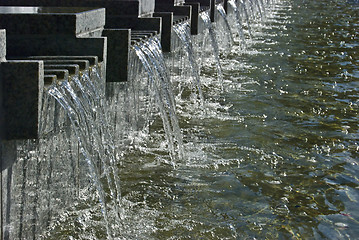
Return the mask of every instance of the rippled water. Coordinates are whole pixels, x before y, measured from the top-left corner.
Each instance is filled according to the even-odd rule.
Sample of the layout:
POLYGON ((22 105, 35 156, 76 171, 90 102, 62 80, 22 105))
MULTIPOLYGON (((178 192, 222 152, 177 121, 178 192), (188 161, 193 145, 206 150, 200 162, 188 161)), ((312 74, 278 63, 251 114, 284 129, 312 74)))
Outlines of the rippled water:
MULTIPOLYGON (((152 152, 145 148, 135 147, 124 154, 120 172, 124 205, 123 222, 123 237, 129 239, 329 239, 353 239, 359 236, 358 122, 359 62, 359 6, 355 1, 333 0, 284 0, 279 1, 267 10, 265 18, 251 22, 252 41, 247 35, 247 49, 242 51, 237 38, 230 52, 223 52, 221 58, 224 79, 223 92, 211 76, 216 72, 215 64, 204 65, 201 74, 203 95, 206 100, 206 113, 192 105, 180 102, 177 107, 188 159, 174 167, 166 162, 166 155, 152 152)), ((154 134, 147 144, 148 148, 157 140, 154 134)), ((153 132, 160 131, 153 126, 153 132)))

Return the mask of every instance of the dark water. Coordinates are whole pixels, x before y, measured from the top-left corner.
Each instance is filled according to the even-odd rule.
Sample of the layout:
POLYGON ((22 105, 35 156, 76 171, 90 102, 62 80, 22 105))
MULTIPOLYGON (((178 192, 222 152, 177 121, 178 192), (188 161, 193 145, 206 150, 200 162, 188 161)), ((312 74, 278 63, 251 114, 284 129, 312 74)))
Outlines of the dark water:
POLYGON ((247 39, 247 49, 243 52, 237 42, 228 54, 224 52, 221 58, 223 71, 225 92, 221 92, 217 82, 211 78, 215 71, 215 64, 204 66, 202 70, 203 92, 207 102, 207 114, 199 113, 187 106, 179 106, 180 113, 179 118, 183 131, 188 160, 179 163, 175 169, 169 164, 165 164, 160 153, 156 155, 143 149, 134 149, 124 156, 121 172, 123 199, 128 202, 128 210, 123 215, 125 238, 142 239, 354 239, 359 236, 359 185, 358 146, 359 48, 359 5, 354 1, 334 0, 282 0, 267 9, 266 18, 252 22, 253 40, 247 39))

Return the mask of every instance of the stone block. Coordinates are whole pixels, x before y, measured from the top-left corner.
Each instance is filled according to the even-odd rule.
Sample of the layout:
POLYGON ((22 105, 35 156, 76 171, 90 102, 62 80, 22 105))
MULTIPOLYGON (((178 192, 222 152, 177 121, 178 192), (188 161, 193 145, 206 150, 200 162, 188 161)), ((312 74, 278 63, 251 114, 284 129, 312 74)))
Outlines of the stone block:
POLYGON ((186 3, 200 3, 201 6, 209 6, 207 7, 211 6, 211 4, 212 0, 185 0, 186 3))
POLYGON ((163 52, 171 52, 171 48, 172 44, 171 45, 172 39, 173 19, 173 12, 158 12, 153 14, 154 17, 161 17, 162 21, 161 41, 162 48, 163 52))
POLYGON ((137 44, 138 43, 144 41, 150 37, 158 35, 156 31, 143 31, 131 30, 131 45, 137 44))
POLYGON ((111 16, 106 16, 106 23, 105 28, 108 29, 118 29, 125 28, 133 30, 140 30, 155 31, 158 33, 162 32, 161 31, 161 18, 157 17, 140 17, 142 18, 134 17, 133 17, 111 16))
POLYGON ((49 37, 40 35, 27 38, 23 38, 19 36, 8 36, 7 47, 7 59, 14 58, 19 59, 20 57, 37 56, 65 56, 97 56, 100 62, 106 60, 107 44, 107 40, 105 37, 91 38, 79 38, 68 36, 57 36, 49 37))
POLYGON ((49 75, 56 75, 57 79, 61 81, 62 80, 67 80, 69 77, 69 71, 65 69, 44 69, 44 74, 49 75))
POLYGON ((3 121, 2 125, 3 133, 3 138, 7 140, 20 139, 36 139, 39 135, 39 123, 44 81, 43 61, 23 61, 10 61, 0 63, 0 77, 2 109, 3 121))
POLYGON ((67 7, 87 7, 106 8, 106 14, 110 15, 133 16, 149 16, 154 12, 155 0, 109 0, 105 1, 101 0, 55 0, 13 0, 11 1, 2 1, 5 2, 0 5, 15 6, 36 6, 67 7))
POLYGON ((98 57, 96 56, 31 56, 27 58, 39 60, 44 60, 45 63, 51 61, 54 63, 61 62, 68 64, 69 63, 80 64, 80 70, 88 69, 90 67, 88 66, 93 66, 98 64, 98 57), (79 63, 84 62, 86 63, 86 66, 83 67, 83 65, 79 63))
POLYGON ((191 15, 191 6, 187 5, 188 6, 180 6, 162 5, 156 5, 155 10, 155 12, 173 12, 175 16, 186 16, 190 17, 191 15))
POLYGON ((47 85, 53 84, 52 83, 57 81, 57 76, 55 75, 44 75, 44 83, 45 87, 47 85))
POLYGON ((198 3, 185 3, 185 5, 190 5, 192 9, 191 16, 191 33, 192 35, 196 35, 200 32, 198 30, 199 28, 199 22, 200 4, 198 3))
POLYGON ((212 23, 214 20, 215 6, 216 0, 185 0, 186 3, 200 3, 200 11, 205 11, 209 10, 210 12, 210 16, 212 23))
POLYGON ((161 5, 168 6, 174 6, 183 4, 186 1, 184 0, 157 0, 155 1, 156 7, 161 5))
POLYGON ((54 34, 59 35, 85 36, 94 31, 99 31, 105 26, 105 9, 103 8, 98 9, 88 8, 77 8, 55 7, 10 7, 0 7, 0 28, 6 29, 8 35, 34 35, 39 34, 46 35, 50 35, 54 34))
POLYGON ((6 53, 6 30, 4 29, 0 29, 0 62, 1 62, 5 61, 6 53))
POLYGON ((44 63, 44 68, 46 72, 46 70, 55 69, 60 70, 64 69, 67 70, 70 75, 78 75, 79 73, 79 66, 75 64, 58 64, 44 63))
POLYGON ((141 4, 139 0, 116 0, 106 1, 100 0, 97 0, 93 1, 81 1, 77 3, 80 4, 84 6, 101 7, 105 8, 106 10, 106 15, 111 16, 139 16, 146 13, 146 11, 150 11, 147 6, 145 6, 141 7, 141 4))
POLYGON ((38 60, 42 60, 46 66, 46 64, 52 65, 56 64, 57 65, 61 65, 65 64, 67 65, 71 64, 75 64, 78 66, 80 71, 88 70, 89 68, 89 61, 87 60, 78 60, 68 59, 70 60, 64 59, 36 59, 36 57, 32 58, 38 60))
POLYGON ((106 74, 106 82, 122 82, 128 80, 129 56, 129 52, 131 41, 131 29, 105 29, 102 34, 107 37, 108 45, 107 61, 106 74))

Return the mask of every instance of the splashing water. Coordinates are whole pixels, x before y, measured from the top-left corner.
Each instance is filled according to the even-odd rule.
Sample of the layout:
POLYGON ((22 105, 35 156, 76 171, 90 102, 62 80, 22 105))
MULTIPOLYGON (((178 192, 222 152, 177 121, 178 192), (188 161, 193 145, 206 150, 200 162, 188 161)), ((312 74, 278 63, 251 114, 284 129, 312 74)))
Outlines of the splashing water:
POLYGON ((246 44, 245 37, 243 29, 243 24, 241 18, 240 12, 239 11, 235 0, 229 0, 228 3, 230 4, 234 11, 236 23, 237 29, 241 42, 241 47, 244 48, 245 48, 246 44))
MULTIPOLYGON (((90 137, 89 127, 83 127, 90 124, 87 120, 84 115, 84 109, 81 109, 81 104, 78 102, 74 109, 72 101, 67 96, 63 94, 63 90, 59 90, 56 86, 52 86, 49 90, 49 94, 55 98, 60 104, 63 108, 67 114, 73 126, 77 136, 80 146, 80 152, 84 157, 88 165, 90 175, 93 180, 93 182, 96 187, 100 202, 102 206, 102 211, 104 218, 107 231, 107 235, 110 239, 113 237, 111 228, 109 227, 107 207, 104 189, 100 180, 99 171, 96 166, 97 165, 93 158, 91 153, 92 145, 89 141, 90 137)), ((79 101, 78 100, 71 89, 67 89, 72 95, 73 100, 75 101, 79 101)), ((64 83, 63 87, 68 88, 68 83, 64 83)))
POLYGON ((227 15, 222 5, 220 4, 215 6, 217 7, 216 8, 223 20, 224 20, 226 28, 225 34, 228 38, 228 45, 229 47, 233 45, 234 41, 231 28, 228 20, 227 15))
MULTIPOLYGON (((174 95, 172 91, 172 86, 162 53, 158 39, 155 38, 139 46, 134 46, 136 53, 148 75, 150 80, 150 85, 154 91, 159 110, 160 110, 164 128, 169 145, 171 157, 173 161, 177 158, 183 158, 184 154, 183 148, 182 135, 177 119, 175 106, 174 95)), ((174 161, 171 163, 175 165, 174 161)))
POLYGON ((204 100, 202 91, 201 86, 200 75, 196 57, 192 42, 190 31, 190 26, 188 22, 185 22, 175 25, 173 31, 175 32, 185 48, 192 74, 193 81, 195 86, 197 87, 199 99, 202 107, 204 104, 204 100))
POLYGON ((81 82, 76 75, 70 79, 78 87, 80 91, 78 91, 82 98, 78 97, 68 82, 63 83, 66 90, 71 93, 71 96, 76 99, 76 103, 80 104, 79 109, 83 108, 86 113, 86 116, 92 124, 91 127, 94 131, 92 144, 98 153, 98 158, 101 159, 111 194, 112 199, 116 201, 114 205, 116 213, 119 213, 118 205, 120 207, 120 179, 118 173, 114 152, 114 145, 112 136, 108 129, 108 125, 103 102, 103 93, 98 82, 101 78, 96 74, 96 70, 92 70, 96 78, 91 78, 88 72, 84 71, 81 75, 81 82))
POLYGON ((208 31, 210 37, 211 43, 213 50, 213 54, 216 60, 217 66, 217 76, 222 85, 222 89, 223 87, 223 77, 221 64, 220 62, 218 40, 217 42, 216 34, 213 28, 209 14, 210 13, 204 12, 200 14, 200 16, 206 27, 208 31))
POLYGON ((240 8, 244 14, 247 25, 248 32, 251 39, 253 38, 251 37, 253 37, 251 28, 249 15, 248 10, 246 4, 247 1, 245 0, 239 0, 238 3, 239 6, 240 4, 240 8))

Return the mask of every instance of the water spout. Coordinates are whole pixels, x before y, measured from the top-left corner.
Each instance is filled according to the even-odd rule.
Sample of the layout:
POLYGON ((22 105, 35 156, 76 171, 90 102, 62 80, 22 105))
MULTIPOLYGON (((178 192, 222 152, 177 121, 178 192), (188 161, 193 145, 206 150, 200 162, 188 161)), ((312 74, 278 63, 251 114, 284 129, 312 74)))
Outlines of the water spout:
POLYGON ((229 4, 230 4, 234 11, 236 23, 237 29, 239 36, 239 37, 241 41, 241 47, 244 48, 246 47, 246 43, 243 28, 243 24, 242 22, 240 13, 236 3, 235 0, 229 0, 228 3, 229 4))
POLYGON ((238 3, 239 4, 241 9, 244 14, 247 25, 248 32, 251 39, 252 39, 253 36, 252 33, 250 22, 248 10, 246 4, 247 1, 245 0, 239 0, 238 3))
POLYGON ((144 68, 147 73, 150 80, 150 85, 154 93, 159 111, 160 111, 164 129, 166 133, 166 136, 170 150, 170 154, 172 159, 172 164, 175 165, 174 160, 183 158, 184 156, 182 134, 177 120, 174 96, 170 79, 161 49, 158 39, 154 36, 151 40, 139 45, 135 45, 134 49, 144 68))
POLYGON ((218 40, 217 42, 216 34, 214 31, 209 14, 206 12, 204 12, 200 14, 201 18, 205 25, 208 31, 211 42, 211 44, 213 49, 213 53, 216 60, 217 72, 217 76, 222 85, 222 90, 223 88, 223 77, 221 64, 220 62, 218 40))
POLYGON ((190 31, 190 27, 189 23, 185 22, 178 24, 174 27, 174 31, 181 42, 185 49, 185 52, 188 58, 188 62, 189 62, 193 80, 193 85, 197 87, 198 94, 200 101, 201 105, 204 106, 204 99, 201 87, 200 74, 195 52, 193 48, 193 46, 190 31))
POLYGON ((48 93, 55 98, 65 111, 69 118, 77 136, 79 143, 81 153, 86 161, 88 165, 89 173, 96 188, 101 206, 107 232, 107 235, 111 240, 113 236, 108 220, 108 214, 107 205, 105 197, 105 193, 104 188, 100 180, 100 171, 94 158, 93 157, 91 144, 92 143, 88 141, 91 139, 90 127, 84 112, 85 110, 80 108, 82 104, 79 101, 77 97, 72 90, 68 87, 68 83, 64 82, 62 86, 58 86, 54 85, 49 89, 48 93), (71 95, 69 96, 65 95, 67 91, 71 95), (74 100, 75 102, 75 107, 74 104, 74 100))
POLYGON ((222 5, 220 4, 216 6, 217 10, 224 21, 226 29, 226 31, 225 35, 227 36, 228 40, 228 46, 232 46, 234 42, 234 41, 230 25, 228 20, 227 15, 222 5))

